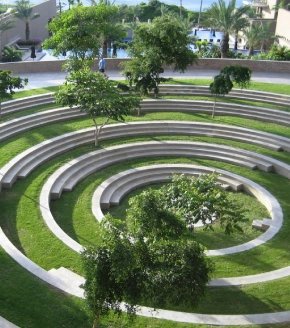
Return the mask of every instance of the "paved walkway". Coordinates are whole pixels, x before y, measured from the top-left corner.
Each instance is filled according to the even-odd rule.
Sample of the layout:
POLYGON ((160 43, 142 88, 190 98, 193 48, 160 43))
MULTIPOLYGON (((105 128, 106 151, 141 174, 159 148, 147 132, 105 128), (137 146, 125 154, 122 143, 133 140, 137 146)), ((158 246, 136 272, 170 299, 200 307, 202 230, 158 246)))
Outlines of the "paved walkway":
MULTIPOLYGON (((28 78, 29 82, 25 89, 31 89, 43 87, 54 86, 61 85, 64 81, 67 74, 66 72, 44 72, 40 73, 26 73, 20 74, 17 76, 28 78)), ((201 79, 206 78, 212 78, 216 75, 219 74, 219 70, 200 70, 188 69, 185 73, 181 74, 177 72, 167 69, 161 77, 187 78, 201 79)), ((286 84, 290 85, 290 73, 276 73, 254 72, 252 75, 252 81, 269 83, 286 84)), ((117 80, 120 79, 124 79, 124 77, 120 74, 121 70, 107 70, 106 72, 109 78, 117 80)))

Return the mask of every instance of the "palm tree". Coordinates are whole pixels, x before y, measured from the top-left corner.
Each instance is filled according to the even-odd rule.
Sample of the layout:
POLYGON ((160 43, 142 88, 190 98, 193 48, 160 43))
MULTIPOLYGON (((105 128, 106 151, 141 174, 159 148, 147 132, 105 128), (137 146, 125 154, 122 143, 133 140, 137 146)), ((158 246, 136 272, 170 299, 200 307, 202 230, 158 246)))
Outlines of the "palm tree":
POLYGON ((246 41, 247 46, 249 47, 249 51, 248 54, 249 56, 253 56, 254 54, 254 48, 261 44, 261 40, 262 28, 263 30, 262 24, 252 24, 252 26, 250 28, 246 29, 243 31, 246 41))
POLYGON ((213 3, 207 12, 207 19, 211 26, 212 27, 219 30, 219 31, 223 32, 223 38, 221 44, 221 48, 222 58, 226 58, 229 48, 229 38, 230 32, 234 34, 238 31, 242 30, 250 24, 246 15, 249 9, 249 6, 243 6, 239 8, 236 8, 236 0, 230 0, 227 6, 225 0, 218 0, 218 2, 213 3))
POLYGON ((0 61, 2 57, 2 56, 1 37, 3 32, 5 32, 7 30, 16 27, 13 24, 14 22, 15 21, 7 17, 8 14, 1 14, 0 17, 0 61))
POLYGON ((29 1, 30 0, 19 0, 15 2, 14 16, 19 19, 25 22, 25 32, 26 40, 30 40, 30 22, 35 19, 41 16, 40 15, 39 13, 32 14, 33 9, 29 1))
POLYGON ((262 24, 262 21, 261 24, 261 31, 260 40, 261 48, 261 52, 265 52, 266 48, 266 44, 269 40, 273 40, 277 41, 278 39, 278 37, 274 35, 272 31, 270 30, 271 24, 271 22, 269 22, 262 24))

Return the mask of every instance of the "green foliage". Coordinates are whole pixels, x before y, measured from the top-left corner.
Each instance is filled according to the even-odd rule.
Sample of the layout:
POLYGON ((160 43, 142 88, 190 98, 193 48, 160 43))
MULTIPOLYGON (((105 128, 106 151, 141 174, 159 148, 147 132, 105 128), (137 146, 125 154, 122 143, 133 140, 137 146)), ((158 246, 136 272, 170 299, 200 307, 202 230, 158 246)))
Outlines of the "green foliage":
POLYGON ((22 61, 22 55, 23 55, 22 51, 18 50, 16 50, 8 46, 5 46, 3 50, 2 57, 2 62, 13 62, 22 61))
POLYGON ((236 83, 241 89, 246 88, 248 88, 250 85, 251 76, 252 72, 248 67, 239 65, 234 65, 236 66, 225 66, 220 72, 224 77, 228 76, 232 82, 236 83))
POLYGON ((232 89, 233 88, 233 84, 229 76, 227 75, 226 75, 219 74, 214 77, 214 81, 210 84, 210 87, 209 87, 212 94, 218 95, 222 96, 229 93, 232 89))
POLYGON ((53 21, 47 25, 53 36, 46 40, 43 44, 43 49, 53 49, 53 54, 58 56, 65 52, 70 52, 69 59, 84 61, 88 60, 92 62, 94 59, 100 55, 100 49, 106 36, 112 34, 120 37, 124 35, 124 31, 118 26, 111 23, 111 19, 118 13, 118 6, 107 6, 102 3, 98 4, 97 6, 85 7, 80 4, 62 13, 62 15, 52 20, 53 21))
POLYGON ((125 307, 128 314, 135 315, 138 302, 148 299, 157 307, 168 303, 176 305, 180 303, 193 307, 197 305, 205 293, 213 268, 211 261, 205 256, 203 248, 197 243, 193 241, 184 241, 182 237, 186 231, 184 224, 172 214, 168 215, 160 207, 160 203, 157 197, 149 198, 145 194, 145 203, 151 205, 147 208, 142 205, 142 194, 139 199, 131 210, 133 222, 131 230, 120 221, 114 219, 110 216, 105 217, 101 224, 100 236, 102 241, 98 246, 85 249, 81 255, 84 266, 86 282, 84 286, 87 306, 95 317, 94 327, 96 327, 100 316, 107 314, 109 309, 114 310, 116 314, 121 312, 121 301, 126 302, 125 307), (155 214, 153 209, 157 209, 159 216, 155 214), (138 220, 141 214, 142 223, 138 220), (157 227, 157 234, 154 238, 155 232, 157 227), (133 216, 135 211, 137 216, 133 216), (175 227, 180 228, 175 231, 175 227))
POLYGON ((14 88, 15 89, 19 89, 24 88, 24 86, 28 83, 28 79, 25 78, 23 79, 19 77, 12 77, 12 72, 8 70, 0 70, 0 120, 1 118, 1 102, 5 99, 11 99, 13 94, 15 94, 14 88))
POLYGON ((165 186, 161 188, 161 193, 165 194, 166 202, 164 207, 168 209, 182 217, 183 217, 188 227, 193 228, 194 223, 203 222, 205 229, 212 228, 211 224, 215 218, 224 229, 227 234, 232 233, 235 229, 241 231, 239 223, 244 220, 244 212, 229 199, 226 191, 222 189, 220 184, 217 181, 218 175, 214 173, 209 175, 203 174, 196 178, 183 175, 174 175, 172 182, 169 186, 165 186))
POLYGON ((281 46, 274 44, 270 47, 270 51, 267 53, 262 53, 258 55, 254 56, 254 59, 276 60, 286 61, 290 61, 290 49, 285 46, 281 46))
POLYGON ((226 66, 221 70, 219 74, 214 77, 214 81, 209 86, 211 93, 215 95, 215 100, 212 115, 213 118, 215 113, 216 97, 219 96, 223 96, 231 91, 233 87, 233 83, 236 83, 241 89, 249 87, 252 71, 247 67, 239 65, 233 66, 226 66))
POLYGON ((151 242, 157 241, 161 239, 166 240, 174 240, 179 239, 181 235, 185 233, 186 229, 185 222, 173 213, 171 208, 168 209, 165 205, 167 203, 166 192, 165 190, 155 190, 149 189, 148 191, 144 191, 141 195, 133 197, 129 202, 128 216, 128 220, 130 228, 137 239, 141 239, 146 238, 151 242))
POLYGON ((23 79, 19 77, 12 77, 12 72, 8 70, 0 70, 0 102, 4 99, 10 99, 15 92, 14 89, 19 89, 24 88, 24 86, 28 83, 28 79, 25 78, 23 79))
POLYGON ((122 67, 124 68, 123 73, 129 80, 131 85, 135 85, 137 90, 142 94, 146 94, 153 89, 156 95, 158 92, 158 86, 160 82, 164 82, 164 79, 160 79, 159 74, 163 72, 163 65, 168 65, 173 66, 174 71, 184 72, 188 66, 196 62, 196 55, 187 47, 192 41, 188 34, 187 29, 181 21, 169 15, 155 18, 152 24, 139 24, 134 31, 134 38, 128 49, 129 55, 132 59, 131 62, 125 62, 122 67))
POLYGON ((86 111, 93 121, 96 129, 95 132, 95 144, 97 147, 98 141, 98 137, 103 126, 111 119, 118 121, 124 121, 124 117, 129 114, 131 110, 140 106, 140 99, 137 97, 129 94, 125 96, 121 94, 120 89, 127 88, 119 83, 109 80, 108 77, 97 72, 92 72, 89 68, 85 68, 70 72, 64 84, 60 87, 59 91, 55 94, 56 102, 63 106, 78 106, 81 111, 86 111), (99 128, 95 118, 99 116, 105 116, 105 120, 99 128))
POLYGON ((236 0, 231 0, 227 3, 223 0, 219 0, 213 3, 209 9, 205 12, 206 19, 210 26, 224 33, 223 38, 221 44, 221 48, 222 58, 227 58, 227 53, 229 49, 229 36, 231 33, 234 34, 238 31, 243 29, 250 24, 246 15, 249 10, 249 6, 243 6, 236 9, 236 0))

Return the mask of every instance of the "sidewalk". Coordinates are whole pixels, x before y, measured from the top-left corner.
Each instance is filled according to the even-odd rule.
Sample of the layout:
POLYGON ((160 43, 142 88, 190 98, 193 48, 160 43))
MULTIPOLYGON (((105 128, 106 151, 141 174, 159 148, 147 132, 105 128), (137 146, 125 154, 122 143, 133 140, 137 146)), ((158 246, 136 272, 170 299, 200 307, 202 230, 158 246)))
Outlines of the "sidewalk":
MULTIPOLYGON (((25 73, 16 75, 24 78, 28 78, 29 81, 27 86, 25 88, 26 90, 38 88, 42 87, 55 86, 63 84, 67 75, 67 72, 43 72, 41 73, 25 73)), ((188 69, 185 73, 181 74, 168 69, 161 75, 164 77, 182 78, 203 79, 212 79, 215 75, 219 74, 219 70, 200 70, 188 69)), ((252 81, 259 82, 271 83, 282 84, 288 84, 290 88, 290 73, 276 73, 254 72, 252 76, 252 81)), ((125 79, 121 74, 121 70, 107 70, 106 73, 110 79, 119 80, 125 79)), ((33 59, 27 57, 27 60, 31 61, 33 59)), ((28 57, 31 55, 27 54, 28 57)))

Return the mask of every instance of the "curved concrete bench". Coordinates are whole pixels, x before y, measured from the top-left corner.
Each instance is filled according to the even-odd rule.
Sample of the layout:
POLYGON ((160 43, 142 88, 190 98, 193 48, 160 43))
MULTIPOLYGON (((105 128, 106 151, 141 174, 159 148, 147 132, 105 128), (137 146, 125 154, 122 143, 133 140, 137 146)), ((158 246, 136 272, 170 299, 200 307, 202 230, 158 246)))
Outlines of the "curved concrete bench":
MULTIPOLYGON (((271 93, 245 89, 241 90, 237 89, 232 89, 232 91, 224 97, 239 99, 264 102, 276 105, 289 106, 290 102, 290 96, 281 94, 271 93)), ((7 115, 19 111, 30 108, 36 107, 41 105, 50 104, 55 102, 54 93, 45 94, 22 98, 9 101, 3 102, 2 107, 2 115, 7 115)), ((201 95, 209 96, 213 96, 210 92, 208 86, 188 85, 170 85, 164 84, 159 86, 160 91, 159 95, 182 95, 203 96, 201 95)))
MULTIPOLYGON (((75 108, 71 109, 67 108, 59 108, 52 110, 46 111, 12 120, 0 125, 0 141, 27 130, 38 126, 60 121, 74 119, 85 115, 85 113, 80 112, 75 108)), ((217 103, 216 110, 216 115, 223 115, 238 116, 249 119, 256 119, 282 125, 290 126, 290 113, 272 109, 268 109, 260 107, 252 107, 234 104, 217 103)), ((152 112, 161 111, 168 112, 172 111, 187 112, 205 113, 211 115, 213 106, 213 102, 201 101, 194 101, 151 99, 146 99, 141 102, 141 112, 152 112)))
MULTIPOLYGON (((64 236, 64 232, 56 224, 51 214, 49 207, 50 200, 60 197, 62 190, 68 190, 67 185, 72 184, 74 185, 83 179, 89 174, 109 165, 113 164, 112 160, 119 162, 126 160, 140 157, 133 145, 129 144, 124 147, 119 146, 111 147, 106 150, 107 153, 115 154, 115 156, 111 156, 109 161, 105 156, 104 150, 95 151, 87 155, 82 156, 64 165, 51 175, 43 187, 40 197, 41 210, 43 217, 50 228, 61 240, 74 250, 78 251, 81 246, 68 236, 64 236), (132 156, 128 157, 128 152, 132 152, 132 156)), ((273 196, 260 186, 249 180, 223 170, 216 170, 216 172, 236 180, 243 185, 243 190, 255 197, 264 204, 271 216, 273 221, 270 227, 265 233, 255 240, 240 246, 218 250, 210 251, 209 254, 214 256, 219 255, 230 254, 247 250, 262 244, 274 236, 280 228, 282 224, 283 216, 282 211, 279 204, 273 196)), ((166 142, 162 142, 154 156, 159 156, 162 151, 168 152, 168 148, 166 142)), ((177 143, 179 149, 178 156, 187 156, 187 148, 182 149, 182 143, 177 143)), ((150 142, 147 144, 151 147, 156 143, 150 142)), ((196 170, 197 167, 188 165, 187 168, 191 167, 196 170)), ((148 155, 143 149, 143 157, 148 155)))
POLYGON ((84 116, 86 116, 86 113, 82 113, 79 109, 75 108, 71 108, 65 107, 67 108, 60 108, 49 110, 42 112, 26 116, 9 121, 6 122, 0 125, 0 141, 10 138, 16 135, 29 130, 33 128, 37 128, 41 126, 59 122, 64 121, 70 120, 84 116))
MULTIPOLYGON (((261 107, 252 107, 245 105, 241 105, 226 103, 216 103, 215 114, 217 116, 236 116, 248 119, 252 119, 274 123, 276 124, 290 126, 290 112, 280 111, 275 110, 261 107)), ((142 102, 140 112, 155 112, 159 111, 168 112, 203 113, 211 115, 213 107, 213 102, 205 101, 201 101, 166 99, 147 99, 142 102)))
MULTIPOLYGON (((245 89, 238 89, 234 88, 228 95, 225 95, 225 97, 230 98, 260 102, 289 107, 290 101, 290 96, 281 94, 271 93, 253 90, 245 89)), ((208 86, 190 85, 177 85, 161 84, 159 87, 159 95, 176 95, 199 96, 213 96, 210 91, 208 86)))
POLYGON ((46 93, 48 94, 37 95, 18 99, 7 101, 2 103, 2 114, 3 116, 27 109, 44 105, 55 103, 54 93, 46 93))
MULTIPOLYGON (((205 167, 196 167, 191 165, 179 164, 163 164, 159 165, 154 165, 131 169, 118 174, 111 177, 102 183, 95 191, 92 202, 92 211, 98 221, 102 221, 103 214, 97 216, 98 210, 107 209, 112 205, 114 206, 119 205, 119 203, 124 196, 136 188, 157 182, 171 182, 173 174, 185 174, 193 176, 198 176, 201 174, 209 174, 213 173, 213 169, 205 167)), ((243 188, 243 184, 227 176, 219 176, 218 181, 221 185, 222 188, 235 190, 240 192, 243 188)))
MULTIPOLYGON (((94 127, 67 134, 48 140, 29 149, 18 155, 0 170, 0 181, 3 188, 10 188, 17 179, 23 179, 35 168, 51 158, 76 147, 88 144, 93 143, 93 135, 94 127)), ((289 167, 288 165, 274 159, 248 151, 240 149, 218 145, 212 145, 200 143, 196 143, 197 147, 200 146, 193 155, 192 148, 187 155, 191 156, 216 159, 218 155, 219 160, 228 161, 240 165, 244 165, 253 169, 257 168, 268 171, 274 171, 290 179, 289 167)), ((146 135, 150 136, 154 135, 173 134, 183 134, 188 135, 191 130, 194 133, 195 124, 183 122, 179 123, 173 121, 157 122, 142 122, 119 124, 114 124, 105 126, 100 137, 100 141, 116 138, 133 136, 146 135)))
POLYGON ((246 167, 250 169, 254 169, 258 168, 270 173, 273 169, 273 165, 270 158, 246 151, 230 147, 204 143, 167 141, 154 141, 152 142, 143 142, 131 144, 127 144, 108 148, 86 154, 69 163, 64 171, 52 188, 51 198, 55 199, 60 197, 62 190, 69 191, 85 176, 89 175, 97 169, 99 169, 109 164, 117 163, 121 161, 143 157, 180 156, 198 158, 212 159, 246 167))

